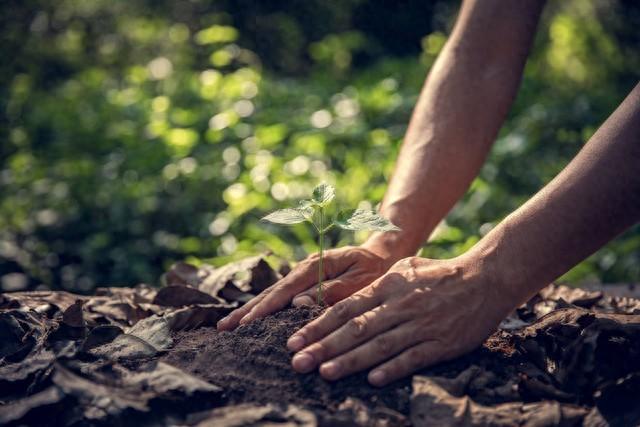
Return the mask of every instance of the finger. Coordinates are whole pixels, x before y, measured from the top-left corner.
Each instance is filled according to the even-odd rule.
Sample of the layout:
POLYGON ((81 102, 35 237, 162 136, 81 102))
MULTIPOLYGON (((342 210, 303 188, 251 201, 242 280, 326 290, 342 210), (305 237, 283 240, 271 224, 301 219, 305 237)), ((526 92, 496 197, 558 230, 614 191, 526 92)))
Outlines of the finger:
POLYGON ((306 293, 302 293, 304 294, 299 294, 293 298, 292 303, 293 306, 296 307, 310 306, 314 305, 317 301, 317 298, 314 299, 314 297, 306 293))
POLYGON ((368 292, 359 292, 343 300, 328 309, 319 317, 302 328, 290 337, 287 343, 288 348, 293 351, 298 351, 307 346, 316 342, 346 323, 351 319, 360 315, 378 305, 379 301, 379 297, 374 293, 368 292))
POLYGON ((381 303, 384 298, 391 292, 401 276, 394 274, 386 274, 376 280, 368 286, 355 293, 349 297, 344 299, 328 309, 319 317, 302 328, 291 336, 287 343, 288 348, 293 351, 298 351, 322 338, 332 332, 352 318, 357 316, 373 308, 381 303))
POLYGON ((231 330, 238 326, 240 320, 256 305, 264 298, 266 294, 270 292, 271 288, 268 288, 245 304, 241 307, 234 310, 225 317, 217 322, 217 329, 223 331, 227 330, 231 330))
POLYGON ((414 346, 409 348, 393 359, 379 366, 370 372, 368 376, 369 382, 375 386, 383 386, 408 375, 420 369, 437 363, 446 359, 446 350, 439 341, 432 340, 414 346))
MULTIPOLYGON (((345 294, 347 296, 358 290, 358 287, 354 285, 350 285, 348 281, 348 272, 347 274, 337 279, 330 280, 323 283, 323 302, 329 305, 331 305, 345 297, 340 298, 339 295, 345 294), (345 288, 353 289, 353 292, 347 293, 345 292, 345 288)), ((318 298, 318 290, 316 285, 314 287, 295 296, 292 301, 292 306, 300 306, 317 304, 318 298)))
POLYGON ((259 302, 249 307, 251 310, 245 310, 244 314, 237 320, 241 324, 245 324, 251 321, 274 312, 286 306, 291 300, 293 296, 313 285, 317 272, 315 271, 313 262, 307 262, 300 264, 284 278, 274 285, 273 291, 264 296, 259 302))
MULTIPOLYGON (((263 317, 285 307, 292 299, 295 295, 317 283, 317 271, 319 258, 316 254, 301 263, 291 272, 277 284, 276 288, 256 305, 243 317, 239 321, 240 324, 245 324, 258 318, 263 317)), ((325 274, 329 277, 340 274, 351 266, 353 262, 353 256, 348 254, 353 251, 335 250, 330 252, 328 251, 325 257, 325 274)))
MULTIPOLYGON (((335 279, 323 283, 323 301, 328 305, 332 305, 353 294, 376 279, 376 276, 368 274, 360 269, 349 270, 349 271, 335 279)), ((317 301, 317 288, 315 287, 299 294, 294 297, 292 302, 293 306, 312 305, 317 301)))
POLYGON ((418 325, 411 323, 403 323, 398 326, 385 332, 378 334, 370 340, 352 350, 322 364, 319 370, 323 378, 330 380, 336 380, 371 367, 380 363, 396 355, 402 351, 420 342, 420 335, 417 330, 418 325))
POLYGON ((378 335, 394 327, 405 320, 407 315, 401 310, 397 310, 386 305, 382 305, 349 320, 342 326, 319 341, 310 345, 294 356, 292 360, 293 369, 302 372, 308 372, 320 364, 352 349, 378 335))

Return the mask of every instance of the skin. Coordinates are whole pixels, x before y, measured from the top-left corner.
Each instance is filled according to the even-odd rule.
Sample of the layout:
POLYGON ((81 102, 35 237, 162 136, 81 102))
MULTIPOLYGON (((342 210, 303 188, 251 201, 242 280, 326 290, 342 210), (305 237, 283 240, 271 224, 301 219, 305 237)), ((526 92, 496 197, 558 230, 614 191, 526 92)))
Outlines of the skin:
MULTIPOLYGON (((325 302, 332 304, 367 286, 389 269, 396 261, 415 254, 437 225, 465 192, 482 165, 515 96, 543 2, 539 1, 511 2, 500 0, 486 0, 481 2, 469 1, 464 3, 453 32, 430 72, 413 113, 397 162, 402 167, 395 170, 380 209, 382 215, 401 228, 401 232, 373 234, 359 249, 350 248, 327 251, 325 261, 325 302), (342 257, 349 253, 347 261, 342 257)), ((317 280, 318 258, 315 254, 300 263, 288 276, 218 323, 219 330, 229 330, 288 306, 313 304, 317 280)))
POLYGON ((321 316, 298 331, 288 340, 288 348, 297 352, 292 359, 293 368, 300 372, 308 372, 318 367, 322 376, 331 380, 377 365, 369 374, 369 382, 380 387, 423 367, 458 356, 478 346, 510 311, 531 297, 534 293, 640 219, 640 83, 563 171, 523 206, 510 215, 465 255, 449 260, 433 260, 411 257, 398 262, 381 278, 325 311, 321 316))
MULTIPOLYGON (((512 213, 463 256, 447 260, 433 260, 411 256, 463 193, 477 173, 515 95, 542 3, 534 1, 522 2, 489 1, 465 1, 453 33, 427 79, 411 121, 394 175, 380 211, 403 229, 402 233, 377 233, 361 247, 336 252, 327 266, 326 276, 336 282, 332 294, 334 305, 291 337, 287 345, 294 353, 291 366, 300 373, 318 369, 323 377, 331 381, 371 367, 368 378, 372 385, 382 386, 429 365, 456 357, 478 347, 511 310, 640 219, 640 84, 636 87, 561 173, 519 209, 512 213)), ((287 305, 295 297, 305 299, 315 260, 312 256, 291 274, 221 322, 220 329, 229 329, 287 305)))

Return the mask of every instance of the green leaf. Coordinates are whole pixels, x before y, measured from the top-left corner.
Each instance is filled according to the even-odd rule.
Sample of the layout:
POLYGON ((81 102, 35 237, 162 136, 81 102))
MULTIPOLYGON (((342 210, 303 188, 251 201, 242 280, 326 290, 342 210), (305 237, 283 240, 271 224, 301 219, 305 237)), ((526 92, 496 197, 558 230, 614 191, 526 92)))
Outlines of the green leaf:
POLYGON ((346 210, 339 213, 336 219, 335 224, 343 229, 355 231, 359 230, 382 231, 397 231, 401 230, 387 219, 381 216, 375 211, 357 209, 355 210, 346 210))
POLYGON ((272 212, 261 219, 262 221, 266 221, 278 224, 294 224, 303 222, 307 220, 306 211, 303 209, 295 209, 287 208, 272 212))
POLYGON ((313 215, 315 210, 314 206, 315 206, 313 201, 305 200, 304 200, 300 202, 299 207, 295 210, 298 210, 305 218, 307 220, 311 222, 313 221, 313 215))
POLYGON ((322 183, 313 189, 313 201, 321 206, 325 206, 332 201, 335 195, 335 191, 334 187, 326 183, 322 183))

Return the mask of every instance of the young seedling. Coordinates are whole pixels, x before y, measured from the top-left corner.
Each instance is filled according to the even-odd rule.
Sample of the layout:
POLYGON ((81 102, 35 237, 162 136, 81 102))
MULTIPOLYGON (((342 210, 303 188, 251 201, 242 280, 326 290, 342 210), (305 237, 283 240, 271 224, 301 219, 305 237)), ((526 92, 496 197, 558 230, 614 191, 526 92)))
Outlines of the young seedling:
POLYGON ((341 210, 334 219, 327 218, 327 208, 333 200, 335 195, 335 188, 327 183, 322 183, 313 190, 312 199, 300 201, 299 207, 277 210, 262 218, 263 221, 286 225, 308 222, 312 224, 318 233, 319 258, 318 267, 317 304, 323 304, 323 287, 324 271, 323 266, 324 236, 333 226, 352 231, 364 230, 375 231, 396 231, 401 230, 388 220, 374 211, 358 209, 341 210))

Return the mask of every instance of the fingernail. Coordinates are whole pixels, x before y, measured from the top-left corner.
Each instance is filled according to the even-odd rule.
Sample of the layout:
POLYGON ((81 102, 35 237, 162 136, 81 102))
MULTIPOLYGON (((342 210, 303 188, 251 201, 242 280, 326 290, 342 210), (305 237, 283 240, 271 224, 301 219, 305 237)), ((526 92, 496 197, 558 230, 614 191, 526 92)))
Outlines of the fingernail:
POLYGON ((306 373, 311 371, 314 367, 314 361, 313 356, 308 353, 297 353, 292 360, 292 364, 295 370, 302 373, 306 373))
POLYGON ((305 340, 303 336, 299 335, 294 335, 289 338, 289 339, 287 343, 287 347, 292 351, 297 351, 301 350, 304 346, 305 344, 305 340))
POLYGON ((243 325, 247 323, 251 320, 250 317, 250 313, 240 319, 239 324, 243 325))
POLYGON ((309 306, 313 305, 313 300, 311 297, 307 296, 300 296, 293 299, 292 304, 293 306, 298 307, 305 306, 309 306))
POLYGON ((384 371, 380 370, 373 370, 369 375, 369 382, 374 385, 383 385, 386 379, 386 375, 384 371))
POLYGON ((330 361, 321 365, 320 370, 321 375, 329 379, 333 379, 337 378, 340 372, 340 366, 339 362, 334 361, 330 361))

